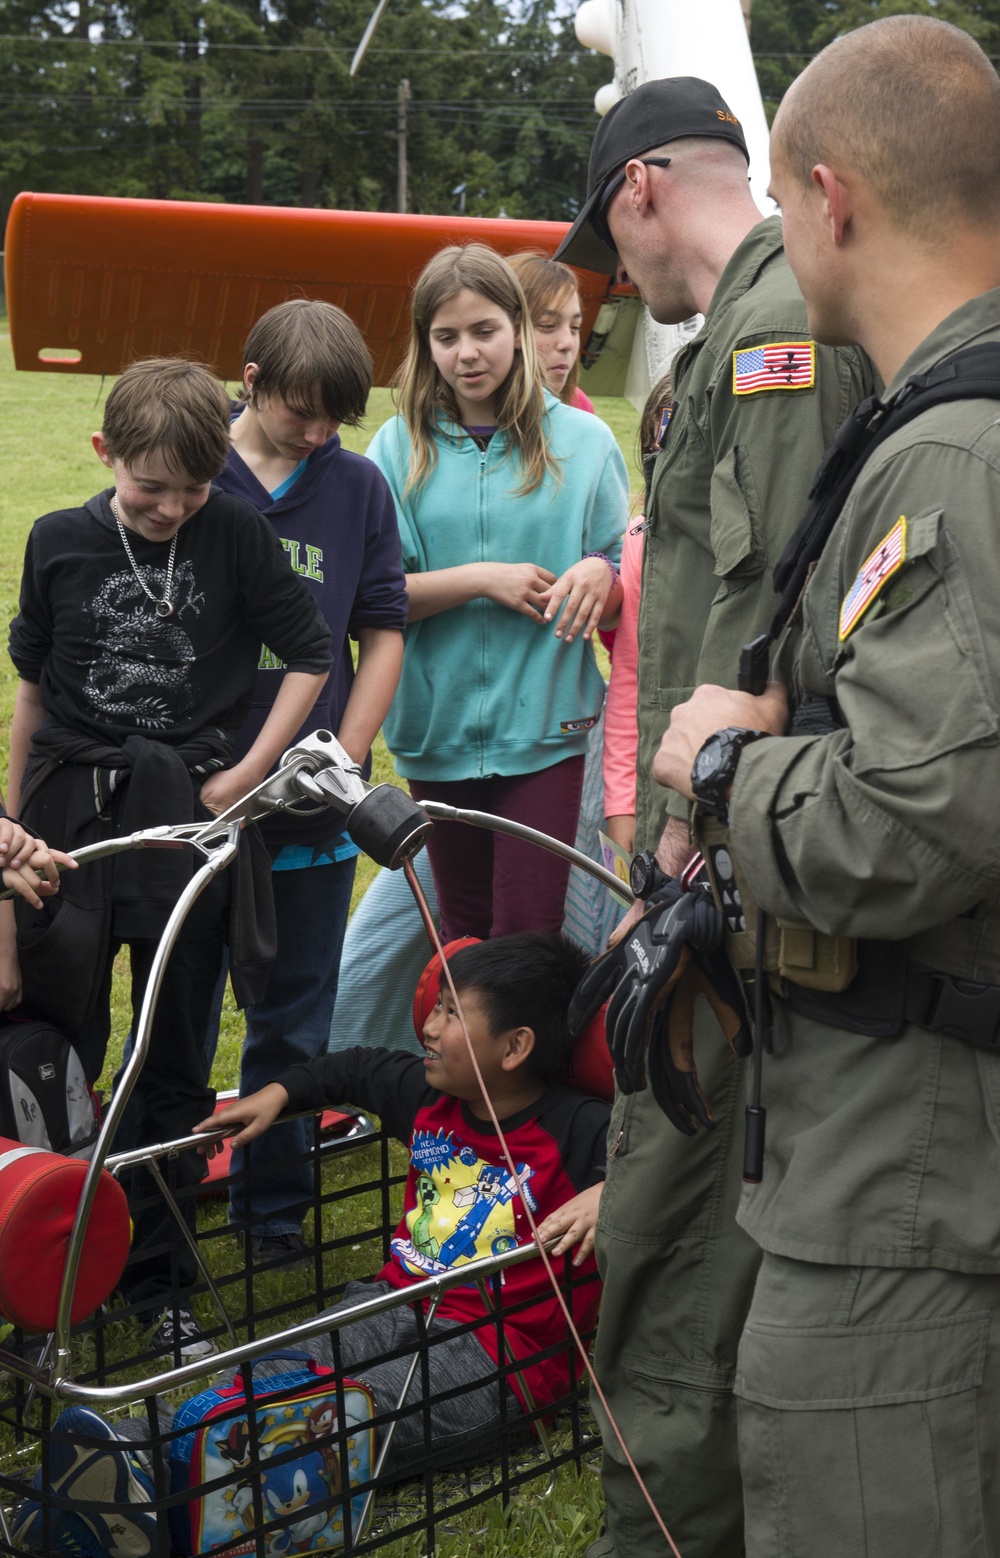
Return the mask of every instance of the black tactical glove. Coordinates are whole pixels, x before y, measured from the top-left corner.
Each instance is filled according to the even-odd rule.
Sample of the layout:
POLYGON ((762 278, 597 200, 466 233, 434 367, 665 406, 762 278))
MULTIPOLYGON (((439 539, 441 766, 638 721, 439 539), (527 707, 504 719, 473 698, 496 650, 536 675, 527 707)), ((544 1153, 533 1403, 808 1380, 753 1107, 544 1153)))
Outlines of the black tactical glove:
POLYGON ((742 996, 737 979, 721 951, 723 920, 706 887, 685 891, 675 879, 651 896, 646 912, 617 946, 595 961, 578 986, 569 1009, 570 1030, 578 1034, 610 994, 606 1020, 606 1032, 620 1090, 628 1094, 646 1086, 647 1076, 657 1102, 674 1124, 686 1134, 693 1134, 699 1123, 713 1129, 715 1121, 699 1087, 693 1057, 692 1021, 695 996, 706 994, 735 1052, 749 1054, 751 1040, 742 1017, 742 996))
POLYGON ((694 1135, 699 1125, 714 1130, 716 1122, 710 1106, 699 1085, 693 1050, 693 1022, 695 1001, 700 994, 707 999, 729 1045, 738 1056, 745 1057, 752 1052, 752 1037, 744 1016, 744 1000, 739 981, 721 948, 713 951, 693 947, 668 999, 657 1008, 652 1021, 646 1061, 650 1089, 663 1112, 683 1134, 694 1135))
POLYGON ((645 949, 649 924, 654 918, 658 923, 665 910, 676 905, 684 894, 679 882, 672 878, 665 886, 656 890, 648 900, 641 920, 632 928, 632 932, 595 960, 579 982, 570 1004, 568 1018, 570 1031, 575 1035, 581 1032, 620 983, 630 986, 632 976, 641 974, 644 966, 648 969, 651 960, 645 949))

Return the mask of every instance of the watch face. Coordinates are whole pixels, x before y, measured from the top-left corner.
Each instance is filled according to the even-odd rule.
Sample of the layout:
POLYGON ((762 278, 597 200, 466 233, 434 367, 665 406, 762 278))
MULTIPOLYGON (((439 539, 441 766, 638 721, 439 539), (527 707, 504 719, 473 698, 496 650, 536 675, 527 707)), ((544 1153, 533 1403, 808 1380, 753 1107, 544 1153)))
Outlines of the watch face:
POLYGON ((696 784, 711 778, 719 767, 723 751, 723 744, 720 734, 716 733, 707 740, 697 755, 692 772, 692 782, 696 784))
POLYGON ((725 821, 728 813, 728 803, 723 794, 733 781, 743 748, 760 737, 761 731, 730 727, 715 733, 706 740, 696 757, 692 767, 691 782, 695 797, 725 821))
POLYGON ((629 875, 630 886, 634 895, 639 898, 645 898, 651 889, 655 867, 654 857, 647 851, 642 851, 634 856, 630 864, 629 875))
POLYGON ((641 897, 646 878, 646 873, 641 855, 635 855, 629 864, 629 881, 631 889, 637 897, 641 897))

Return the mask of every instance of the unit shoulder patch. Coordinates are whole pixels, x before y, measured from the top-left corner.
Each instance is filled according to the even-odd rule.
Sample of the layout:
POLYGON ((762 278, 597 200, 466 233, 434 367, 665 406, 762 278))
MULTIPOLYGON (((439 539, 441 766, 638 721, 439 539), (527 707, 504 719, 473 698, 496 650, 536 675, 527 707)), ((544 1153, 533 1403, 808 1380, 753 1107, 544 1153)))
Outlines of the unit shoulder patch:
POLYGON ((907 521, 905 515, 900 518, 867 559, 842 603, 839 624, 839 642, 844 642, 888 581, 902 567, 907 555, 907 521))
POLYGON ((809 390, 815 385, 815 342, 811 341, 764 343, 733 350, 733 393, 739 397, 772 390, 809 390))

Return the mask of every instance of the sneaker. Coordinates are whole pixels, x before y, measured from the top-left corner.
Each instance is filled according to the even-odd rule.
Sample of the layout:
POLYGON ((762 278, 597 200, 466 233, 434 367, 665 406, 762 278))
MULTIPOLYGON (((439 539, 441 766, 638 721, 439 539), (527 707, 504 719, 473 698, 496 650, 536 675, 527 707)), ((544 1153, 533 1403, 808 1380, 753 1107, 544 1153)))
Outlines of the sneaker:
MULTIPOLYGON (((50 1457, 50 1493, 79 1505, 98 1504, 108 1506, 105 1511, 51 1509, 48 1547, 45 1543, 45 1523, 41 1502, 26 1498, 15 1511, 13 1525, 13 1546, 75 1558, 144 1558, 153 1552, 156 1536, 156 1516, 144 1508, 155 1496, 152 1482, 107 1422, 90 1408, 75 1406, 66 1410, 54 1423, 50 1457)), ((41 1490, 41 1467, 32 1479, 32 1489, 41 1490)))
POLYGON ((251 1239, 252 1260, 255 1265, 278 1264, 288 1267, 302 1264, 308 1259, 310 1252, 301 1234, 293 1232, 253 1235, 251 1239))
POLYGON ((189 1362, 214 1354, 217 1350, 216 1346, 205 1334, 187 1307, 171 1308, 163 1310, 149 1336, 150 1346, 156 1355, 179 1356, 181 1360, 189 1362))

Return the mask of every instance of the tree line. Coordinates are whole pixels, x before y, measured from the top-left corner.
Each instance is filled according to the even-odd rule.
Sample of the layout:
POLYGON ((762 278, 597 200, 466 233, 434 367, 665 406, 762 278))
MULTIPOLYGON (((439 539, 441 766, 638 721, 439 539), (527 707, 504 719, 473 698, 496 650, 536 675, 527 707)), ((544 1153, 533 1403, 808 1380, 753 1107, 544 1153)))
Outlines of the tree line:
MULTIPOLYGON (((610 62, 578 46, 571 22, 576 0, 391 0, 360 71, 351 79, 349 64, 375 0, 12 0, 2 0, 0 18, 0 216, 20 189, 97 194, 384 210, 397 210, 401 82, 408 83, 403 115, 407 163, 406 202, 410 210, 557 219, 572 217, 583 191, 594 124, 593 93, 609 78, 610 62)), ((789 82, 829 38, 883 14, 921 11, 965 26, 991 54, 1000 53, 1000 4, 931 0, 752 0, 751 40, 766 108, 772 113, 789 82)))

